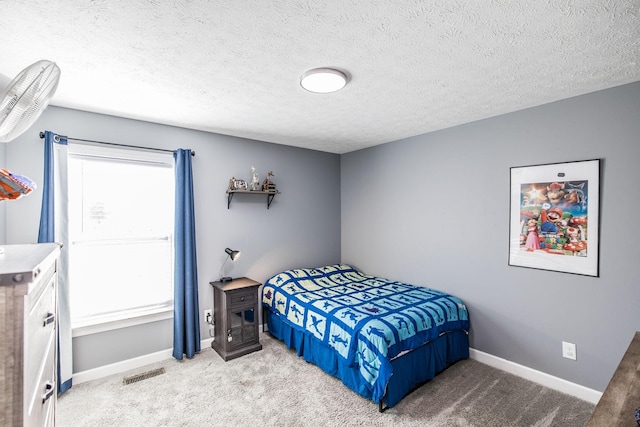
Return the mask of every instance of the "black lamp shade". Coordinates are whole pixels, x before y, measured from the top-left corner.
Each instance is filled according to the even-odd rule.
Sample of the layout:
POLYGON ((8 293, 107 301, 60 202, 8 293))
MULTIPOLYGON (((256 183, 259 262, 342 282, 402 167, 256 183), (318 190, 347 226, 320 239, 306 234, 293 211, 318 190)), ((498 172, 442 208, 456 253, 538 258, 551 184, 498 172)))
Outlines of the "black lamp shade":
POLYGON ((225 253, 227 253, 231 259, 233 261, 234 261, 240 256, 241 252, 237 250, 233 250, 229 248, 225 248, 225 253))

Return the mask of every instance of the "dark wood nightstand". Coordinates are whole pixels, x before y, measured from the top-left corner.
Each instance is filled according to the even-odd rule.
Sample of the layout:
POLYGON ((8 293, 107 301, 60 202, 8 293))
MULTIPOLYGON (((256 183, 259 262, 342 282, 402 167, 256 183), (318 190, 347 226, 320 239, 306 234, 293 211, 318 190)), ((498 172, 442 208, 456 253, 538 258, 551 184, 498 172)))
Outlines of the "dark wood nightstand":
POLYGON ((260 283, 248 278, 244 277, 225 282, 216 281, 209 283, 213 286, 214 310, 214 339, 211 345, 214 350, 226 361, 260 350, 262 346, 259 342, 258 308, 259 304, 258 290, 260 283))

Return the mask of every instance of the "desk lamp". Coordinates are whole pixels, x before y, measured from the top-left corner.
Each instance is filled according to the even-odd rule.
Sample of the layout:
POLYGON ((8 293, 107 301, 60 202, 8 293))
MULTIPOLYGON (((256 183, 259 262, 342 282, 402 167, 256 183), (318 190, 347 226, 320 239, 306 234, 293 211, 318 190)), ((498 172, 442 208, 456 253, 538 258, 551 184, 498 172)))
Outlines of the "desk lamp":
POLYGON ((219 281, 225 283, 233 280, 232 277, 228 276, 222 277, 224 267, 227 261, 230 259, 234 262, 240 256, 241 252, 237 250, 233 250, 229 248, 225 248, 225 252, 227 256, 220 270, 220 277, 219 281))

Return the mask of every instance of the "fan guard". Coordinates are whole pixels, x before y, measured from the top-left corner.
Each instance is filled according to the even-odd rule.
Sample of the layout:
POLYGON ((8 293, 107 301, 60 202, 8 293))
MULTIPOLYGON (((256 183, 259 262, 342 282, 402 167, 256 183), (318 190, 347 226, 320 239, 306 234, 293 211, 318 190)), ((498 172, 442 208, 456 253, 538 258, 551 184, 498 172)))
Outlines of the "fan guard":
POLYGON ((40 60, 25 68, 13 79, 0 98, 0 142, 6 143, 16 138, 29 128, 37 119, 49 103, 57 88, 61 73, 59 67, 53 62, 46 60, 40 60))

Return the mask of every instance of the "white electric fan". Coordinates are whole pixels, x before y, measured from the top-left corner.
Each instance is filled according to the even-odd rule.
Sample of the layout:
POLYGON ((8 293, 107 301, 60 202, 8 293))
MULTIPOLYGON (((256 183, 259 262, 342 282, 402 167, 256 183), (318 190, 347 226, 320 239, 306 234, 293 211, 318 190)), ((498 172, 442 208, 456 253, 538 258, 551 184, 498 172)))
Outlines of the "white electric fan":
MULTIPOLYGON (((53 62, 46 60, 40 60, 25 68, 4 88, 0 81, 0 138, 0 142, 5 143, 10 142, 29 128, 39 117, 56 91, 61 73, 59 67, 53 62)), ((0 200, 9 199, 16 199, 31 192, 35 185, 32 181, 25 177, 12 173, 5 169, 0 169, 0 200)))
POLYGON ((28 129, 37 119, 48 104, 57 89, 60 76, 60 69, 55 63, 47 60, 40 60, 22 70, 8 85, 0 98, 0 142, 6 143, 14 139, 28 129))

